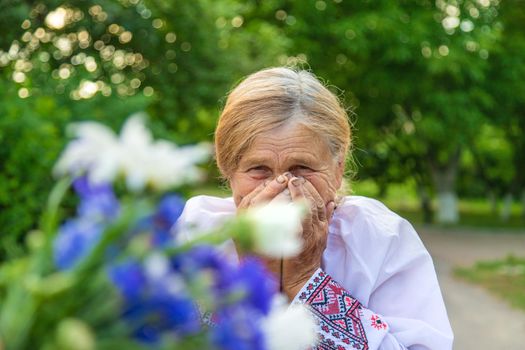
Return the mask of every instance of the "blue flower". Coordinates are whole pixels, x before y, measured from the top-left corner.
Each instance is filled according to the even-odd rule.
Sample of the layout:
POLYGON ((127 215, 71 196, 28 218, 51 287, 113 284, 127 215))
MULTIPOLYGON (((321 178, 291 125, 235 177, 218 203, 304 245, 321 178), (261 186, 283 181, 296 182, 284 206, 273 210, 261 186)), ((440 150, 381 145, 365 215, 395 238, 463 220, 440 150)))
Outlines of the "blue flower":
POLYGON ((200 245, 194 247, 190 250, 181 254, 174 256, 172 260, 173 267, 177 270, 179 270, 184 273, 190 275, 200 270, 207 269, 229 272, 234 267, 230 263, 223 258, 220 257, 215 247, 207 245, 200 245))
POLYGON ((179 195, 167 195, 162 198, 152 219, 153 230, 152 243, 155 246, 163 246, 170 242, 173 238, 171 231, 183 211, 185 204, 184 200, 179 195))
POLYGON ((134 337, 144 342, 153 343, 158 342, 164 333, 170 333, 182 336, 200 331, 200 314, 195 303, 185 290, 184 280, 175 275, 171 270, 163 271, 159 274, 150 275, 144 265, 136 261, 128 260, 128 261, 112 266, 109 271, 110 278, 124 298, 124 306, 122 316, 132 328, 134 337))
POLYGON ((270 272, 262 263, 261 261, 255 258, 245 258, 237 270, 234 279, 235 283, 233 288, 237 288, 244 292, 245 298, 244 303, 256 309, 266 315, 269 313, 273 297, 277 292, 277 282, 275 278, 270 272))
POLYGON ((140 218, 128 236, 132 236, 138 233, 142 233, 147 232, 150 236, 150 242, 153 247, 164 247, 174 242, 174 227, 184 208, 185 204, 184 200, 179 195, 165 195, 160 201, 155 212, 151 215, 140 218))
POLYGON ((169 296, 163 297, 150 297, 133 304, 128 304, 123 314, 124 319, 131 325, 133 325, 133 336, 139 340, 148 343, 156 343, 161 340, 162 335, 171 333, 180 336, 194 334, 201 329, 200 315, 194 301, 187 297, 169 296))
POLYGON ((155 215, 155 227, 159 229, 170 230, 176 222, 182 213, 185 205, 184 200, 180 196, 171 194, 173 195, 167 195, 162 198, 158 206, 157 211, 155 215))
POLYGON ((99 223, 81 218, 67 220, 61 227, 53 243, 55 265, 60 269, 64 270, 72 268, 81 260, 89 254, 93 247, 99 241, 103 228, 99 223))
POLYGON ((138 300, 146 286, 146 279, 141 265, 137 262, 133 260, 129 260, 122 263, 113 265, 109 267, 109 276, 111 280, 128 302, 132 302, 138 300))
POLYGON ((213 276, 213 285, 218 301, 222 299, 224 294, 230 293, 230 287, 235 281, 235 274, 237 267, 229 261, 223 256, 219 254, 216 248, 206 245, 194 246, 190 251, 175 256, 171 258, 172 267, 190 280, 196 277, 200 274, 207 271, 213 276))
POLYGON ((217 322, 210 330, 210 335, 211 341, 215 347, 224 350, 261 350, 265 349, 264 336, 260 327, 260 315, 249 308, 237 306, 228 308, 220 311, 216 316, 217 322))
POLYGON ((80 198, 80 202, 78 208, 78 216, 87 217, 97 220, 108 220, 113 219, 118 215, 119 209, 119 204, 118 200, 109 184, 91 184, 86 177, 79 177, 74 180, 73 187, 80 198))
POLYGON ((212 246, 196 246, 190 251, 172 258, 172 263, 174 268, 182 273, 190 279, 207 270, 212 272, 213 280, 213 291, 217 299, 219 308, 223 301, 231 299, 227 296, 236 295, 241 295, 241 300, 236 299, 238 303, 244 303, 264 314, 269 312, 271 301, 273 297, 277 292, 277 281, 270 271, 265 267, 261 261, 255 258, 245 258, 238 266, 231 263, 225 257, 221 255, 212 246))
POLYGON ((53 243, 55 265, 60 269, 71 269, 90 253, 93 248, 99 241, 102 233, 107 225, 118 216, 119 208, 119 203, 110 186, 105 184, 95 185, 92 184, 84 177, 74 179, 73 186, 80 198, 80 202, 77 209, 78 216, 65 222, 60 228, 58 233, 53 243))

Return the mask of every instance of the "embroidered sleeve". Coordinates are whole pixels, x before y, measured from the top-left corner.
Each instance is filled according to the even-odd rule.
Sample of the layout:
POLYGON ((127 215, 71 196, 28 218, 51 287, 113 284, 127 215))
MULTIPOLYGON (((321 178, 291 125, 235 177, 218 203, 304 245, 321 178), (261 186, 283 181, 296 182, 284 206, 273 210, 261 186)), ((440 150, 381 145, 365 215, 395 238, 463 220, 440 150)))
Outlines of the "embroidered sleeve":
POLYGON ((318 269, 297 295, 292 303, 298 303, 307 305, 317 321, 319 341, 315 349, 320 350, 334 349, 339 350, 349 349, 370 350, 378 349, 389 328, 387 324, 383 322, 380 316, 365 308, 342 287, 322 270, 318 269))

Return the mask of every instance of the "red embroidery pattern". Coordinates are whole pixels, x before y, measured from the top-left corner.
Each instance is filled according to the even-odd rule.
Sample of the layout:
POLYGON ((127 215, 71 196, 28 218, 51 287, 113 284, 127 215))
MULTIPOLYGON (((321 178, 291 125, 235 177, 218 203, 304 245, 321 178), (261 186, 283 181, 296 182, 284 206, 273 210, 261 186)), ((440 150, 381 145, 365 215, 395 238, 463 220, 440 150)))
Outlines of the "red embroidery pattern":
POLYGON ((372 324, 371 322, 372 327, 373 327, 378 330, 384 330, 388 328, 387 323, 381 320, 379 316, 374 314, 375 315, 372 315, 370 320, 371 320, 372 324))
POLYGON ((320 342, 317 346, 316 350, 335 350, 344 349, 369 350, 368 343, 364 329, 360 319, 361 307, 360 303, 335 281, 324 272, 319 272, 317 276, 306 287, 306 292, 301 293, 299 298, 304 304, 309 306, 319 325, 319 336, 320 342))

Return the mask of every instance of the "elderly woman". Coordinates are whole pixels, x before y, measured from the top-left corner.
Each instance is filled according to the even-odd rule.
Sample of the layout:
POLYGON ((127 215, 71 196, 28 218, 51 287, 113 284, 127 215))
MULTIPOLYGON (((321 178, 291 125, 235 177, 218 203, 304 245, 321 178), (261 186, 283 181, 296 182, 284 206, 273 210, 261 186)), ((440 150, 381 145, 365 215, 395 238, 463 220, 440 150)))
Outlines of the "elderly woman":
MULTIPOLYGON (((181 219, 182 225, 195 225, 201 229, 211 228, 246 208, 275 200, 308 201, 310 209, 302 228, 304 247, 300 255, 282 262, 269 262, 268 266, 281 278, 283 291, 293 303, 306 303, 318 322, 319 349, 451 349, 453 336, 431 258, 412 226, 376 200, 360 196, 337 196, 342 183, 351 137, 347 114, 338 99, 309 72, 282 68, 270 68, 251 74, 231 92, 219 120, 215 135, 216 157, 219 169, 231 186, 233 197, 225 199, 207 196, 194 197, 188 201, 181 219)), ((233 242, 227 242, 226 247, 232 255, 237 254, 233 242)))

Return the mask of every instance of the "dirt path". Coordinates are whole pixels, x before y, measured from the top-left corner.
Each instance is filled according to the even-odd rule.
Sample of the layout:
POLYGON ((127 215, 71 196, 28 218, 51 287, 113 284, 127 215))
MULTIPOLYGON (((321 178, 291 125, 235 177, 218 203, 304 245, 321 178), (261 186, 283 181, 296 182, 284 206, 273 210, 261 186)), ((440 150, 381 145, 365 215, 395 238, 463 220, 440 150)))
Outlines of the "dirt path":
POLYGON ((455 350, 525 350, 525 312, 513 309, 504 301, 490 294, 483 288, 464 282, 453 277, 452 270, 454 266, 469 266, 479 260, 486 260, 502 258, 511 253, 518 256, 525 256, 525 234, 503 233, 492 234, 488 233, 476 233, 468 231, 446 231, 419 227, 418 231, 427 248, 433 256, 445 301, 455 335, 455 350))

